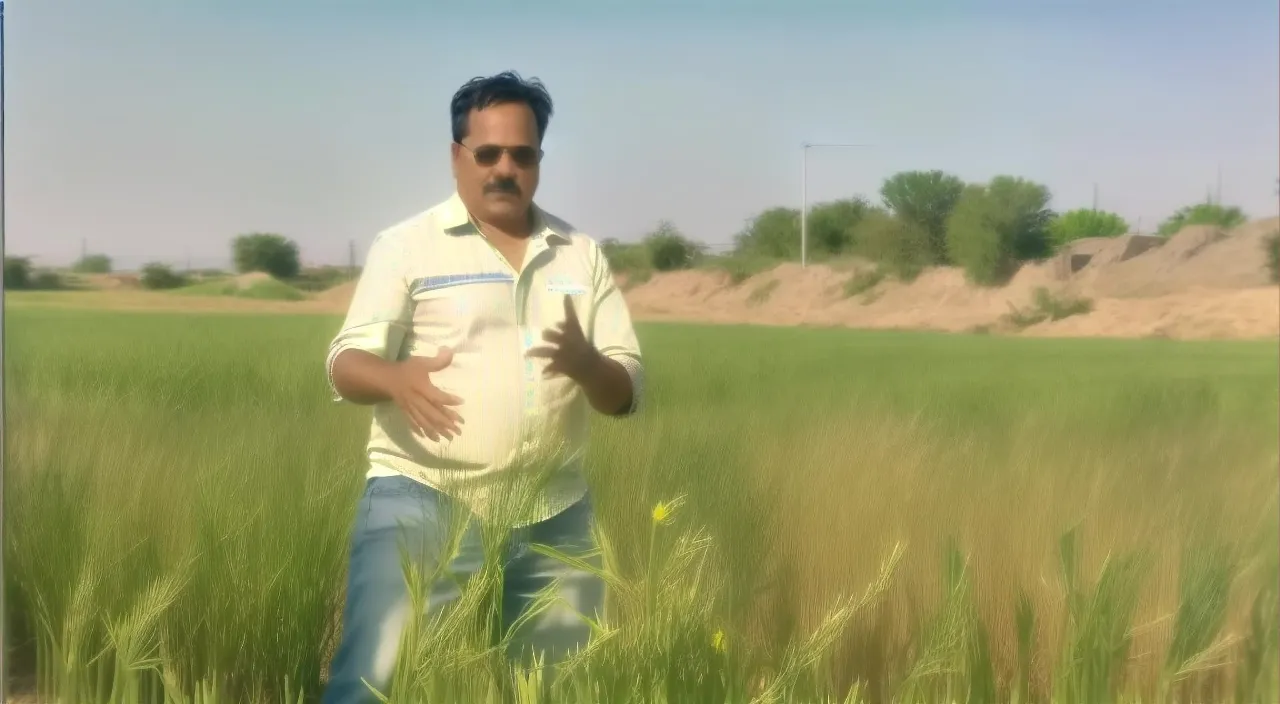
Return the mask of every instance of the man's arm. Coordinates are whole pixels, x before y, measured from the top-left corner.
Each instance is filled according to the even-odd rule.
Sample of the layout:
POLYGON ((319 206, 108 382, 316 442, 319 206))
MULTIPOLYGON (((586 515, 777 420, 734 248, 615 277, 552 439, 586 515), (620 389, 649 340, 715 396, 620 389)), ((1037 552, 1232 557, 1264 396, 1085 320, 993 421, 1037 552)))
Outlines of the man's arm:
POLYGON ((405 259, 400 235, 391 230, 378 235, 371 246, 341 330, 329 347, 326 366, 334 399, 365 405, 388 401, 398 353, 411 323, 412 309, 409 285, 403 267, 405 259))
POLYGON ((627 416, 637 413, 643 400, 644 372, 641 353, 626 302, 617 286, 602 249, 593 243, 591 248, 592 282, 594 302, 591 320, 587 322, 586 332, 598 353, 596 361, 592 364, 580 383, 590 403, 597 411, 610 416, 627 416))

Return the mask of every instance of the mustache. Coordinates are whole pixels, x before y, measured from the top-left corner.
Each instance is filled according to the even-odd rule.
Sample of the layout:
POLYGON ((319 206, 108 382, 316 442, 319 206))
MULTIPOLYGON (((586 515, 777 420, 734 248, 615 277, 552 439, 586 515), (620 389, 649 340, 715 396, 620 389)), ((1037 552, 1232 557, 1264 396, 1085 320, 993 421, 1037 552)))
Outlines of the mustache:
POLYGON ((505 193, 520 196, 520 188, 514 179, 508 178, 499 178, 485 185, 483 189, 483 193, 505 193))

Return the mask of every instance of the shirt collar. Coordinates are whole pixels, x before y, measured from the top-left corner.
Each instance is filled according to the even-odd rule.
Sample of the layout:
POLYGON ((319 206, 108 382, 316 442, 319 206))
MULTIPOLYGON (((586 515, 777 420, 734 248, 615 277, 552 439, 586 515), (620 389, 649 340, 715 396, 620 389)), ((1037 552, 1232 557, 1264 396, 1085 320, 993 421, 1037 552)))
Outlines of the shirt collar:
MULTIPOLYGON (((443 207, 440 221, 445 232, 455 235, 478 234, 472 222, 468 211, 456 190, 443 207)), ((535 204, 533 204, 534 224, 532 234, 534 238, 540 238, 567 243, 571 241, 569 232, 561 225, 535 204)))

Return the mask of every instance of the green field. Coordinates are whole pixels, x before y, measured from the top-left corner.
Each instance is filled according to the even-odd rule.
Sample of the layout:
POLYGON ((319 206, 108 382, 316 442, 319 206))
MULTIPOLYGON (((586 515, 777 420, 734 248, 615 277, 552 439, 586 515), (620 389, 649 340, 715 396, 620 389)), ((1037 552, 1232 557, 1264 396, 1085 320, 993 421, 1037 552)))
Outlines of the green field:
MULTIPOLYGON (((647 410, 633 422, 598 422, 590 461, 603 525, 617 552, 609 567, 629 594, 612 633, 555 683, 556 701, 624 702, 816 701, 850 692, 868 702, 1280 701, 1277 600, 1280 554, 1278 351, 1276 343, 1061 340, 826 330, 641 325, 650 379, 647 410), (653 506, 682 496, 669 523, 653 522, 653 506)), ((23 308, 6 313, 5 568, 11 674, 63 702, 285 702, 316 696, 337 630, 348 527, 361 486, 368 409, 329 403, 321 361, 338 320, 318 316, 174 315, 23 308)), ((479 653, 453 676, 425 661, 405 701, 484 701, 502 669, 479 653)))

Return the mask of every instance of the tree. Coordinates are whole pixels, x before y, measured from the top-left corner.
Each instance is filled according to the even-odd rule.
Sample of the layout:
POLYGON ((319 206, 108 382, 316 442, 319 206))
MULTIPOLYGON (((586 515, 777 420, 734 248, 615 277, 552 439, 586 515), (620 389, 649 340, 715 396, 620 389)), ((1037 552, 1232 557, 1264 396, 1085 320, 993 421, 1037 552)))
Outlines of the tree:
POLYGON ((1206 202, 1182 208, 1159 225, 1156 233, 1163 236, 1169 236, 1175 234, 1190 225, 1210 225, 1226 229, 1233 228, 1245 222, 1246 216, 1240 208, 1232 206, 1228 206, 1206 201, 1206 202))
POLYGON ((808 246, 810 255, 837 255, 853 249, 856 233, 859 225, 872 209, 869 203, 863 198, 855 197, 815 205, 808 214, 807 227, 808 246))
POLYGON ((986 186, 976 185, 966 186, 947 224, 947 246, 950 259, 964 269, 967 277, 975 284, 994 285, 1004 282, 1014 271, 1019 261, 1038 258, 1048 253, 1048 225, 1054 215, 1047 207, 1050 197, 1048 189, 1042 185, 1016 177, 999 176, 986 186))
POLYGON ((19 257, 5 257, 3 261, 3 287, 8 290, 22 290, 31 287, 31 267, 29 258, 19 257))
POLYGON ((1049 226, 1050 239, 1053 245, 1059 247, 1079 239, 1101 237, 1115 237, 1129 232, 1128 223, 1120 216, 1114 213, 1086 208, 1079 208, 1062 214, 1054 219, 1049 226))
POLYGON ((238 236, 233 242, 233 257, 238 273, 264 272, 280 279, 291 279, 299 274, 300 266, 299 248, 294 242, 278 234, 260 233, 251 233, 238 236))
POLYGON ((1007 236, 1012 244, 1014 256, 1019 260, 1041 259, 1051 253, 1049 226, 1055 216, 1048 206, 1052 196, 1047 186, 1022 178, 1009 176, 996 176, 989 184, 987 192, 996 205, 1001 225, 1008 230, 1007 236))
POLYGON ((775 258, 798 259, 800 250, 800 214, 797 209, 780 207, 775 207, 762 212, 750 220, 746 227, 736 236, 735 253, 775 258))
POLYGON ((86 274, 106 274, 112 272, 112 260, 108 256, 101 254, 90 254, 84 256, 73 265, 72 270, 77 273, 86 274))
POLYGON ((884 203, 898 218, 916 225, 926 231, 934 261, 944 264, 947 260, 946 235, 946 223, 964 189, 964 182, 956 176, 937 170, 927 171, 907 171, 898 173, 884 181, 879 192, 884 203))
POLYGON ((644 237, 643 244, 648 253, 651 266, 658 271, 670 271, 689 268, 695 265, 703 253, 703 246, 685 237, 670 221, 662 220, 655 230, 644 237))

